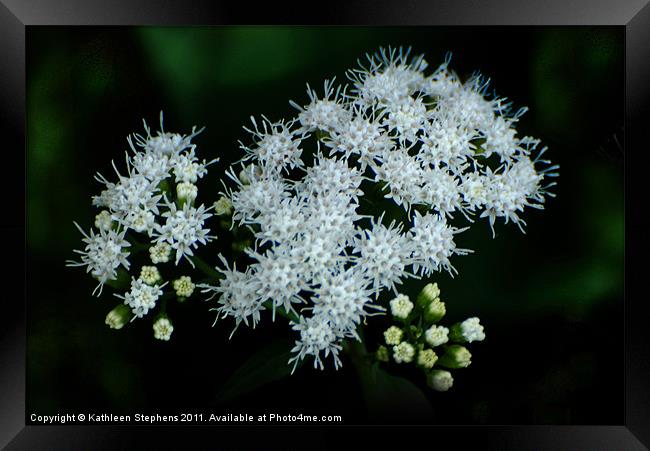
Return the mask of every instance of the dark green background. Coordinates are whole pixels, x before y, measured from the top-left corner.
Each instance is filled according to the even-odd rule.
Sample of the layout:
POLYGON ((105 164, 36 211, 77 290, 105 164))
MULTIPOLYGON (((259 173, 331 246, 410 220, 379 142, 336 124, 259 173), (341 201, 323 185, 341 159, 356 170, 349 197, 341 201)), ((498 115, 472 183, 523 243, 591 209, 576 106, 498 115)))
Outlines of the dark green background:
MULTIPOLYGON (((375 422, 615 424, 623 422, 623 188, 621 147, 623 119, 623 28, 343 28, 226 27, 222 28, 28 28, 27 212, 28 340, 27 411, 41 414, 90 408, 134 413, 137 409, 191 407, 282 409, 342 414, 347 422, 375 422), (216 192, 226 163, 240 158, 237 141, 247 138, 241 127, 252 113, 276 120, 294 114, 288 99, 306 104, 305 83, 320 87, 323 79, 336 75, 340 81, 359 56, 383 46, 409 45, 435 68, 450 50, 453 54, 452 67, 464 78, 477 69, 492 79, 495 92, 531 109, 520 122, 519 131, 538 137, 549 147, 548 157, 561 165, 559 184, 545 211, 528 210, 526 236, 513 225, 499 226, 494 240, 484 219, 456 239, 460 247, 475 249, 474 254, 452 260, 460 275, 453 279, 443 274, 438 278, 451 322, 478 315, 486 327, 487 341, 472 345, 473 361, 469 369, 456 373, 456 385, 449 393, 432 393, 417 375, 407 375, 424 392, 433 414, 414 409, 409 398, 378 385, 375 395, 393 406, 386 412, 374 404, 369 411, 354 366, 345 357, 343 370, 313 371, 308 364, 292 375, 225 402, 216 402, 217 392, 236 369, 268 341, 287 339, 287 325, 266 321, 256 330, 242 329, 228 342, 233 322, 225 321, 212 328, 211 305, 196 297, 173 312, 175 331, 169 344, 153 340, 150 321, 137 322, 120 331, 109 330, 102 322, 115 302, 108 293, 98 299, 90 297, 95 282, 80 270, 63 266, 81 240, 71 221, 90 226, 96 213, 89 199, 102 188, 92 177, 96 170, 109 175, 111 158, 122 162, 128 133, 140 130, 143 116, 152 126, 164 108, 167 130, 188 132, 192 125, 207 126, 196 140, 201 158, 221 157, 223 164, 212 167, 200 193, 216 192)), ((373 318, 368 329, 369 347, 373 348, 386 319, 373 318)))

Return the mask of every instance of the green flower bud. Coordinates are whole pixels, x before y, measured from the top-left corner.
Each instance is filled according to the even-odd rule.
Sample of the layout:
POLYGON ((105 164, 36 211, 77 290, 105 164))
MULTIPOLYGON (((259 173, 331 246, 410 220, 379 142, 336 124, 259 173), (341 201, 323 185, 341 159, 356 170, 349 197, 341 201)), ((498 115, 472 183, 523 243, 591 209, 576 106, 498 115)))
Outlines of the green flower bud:
POLYGON ((381 345, 376 352, 376 359, 379 361, 384 362, 388 362, 389 360, 389 354, 388 350, 385 346, 381 345))
POLYGON ((446 307, 444 303, 438 298, 429 303, 425 308, 424 316, 425 320, 431 323, 435 323, 439 321, 446 313, 446 307))
POLYGON ((429 283, 422 289, 417 298, 417 305, 421 307, 421 308, 425 308, 432 302, 440 296, 440 291, 438 287, 437 283, 429 283))
POLYGON ((114 329, 121 329, 124 325, 130 321, 133 316, 132 312, 127 306, 123 304, 119 304, 112 310, 108 313, 105 320, 105 324, 114 329))
POLYGON ((450 330, 450 340, 461 343, 470 343, 476 341, 483 341, 485 338, 484 328, 480 323, 479 318, 474 317, 453 325, 450 330))
POLYGON ((455 344, 447 347, 444 355, 439 359, 438 363, 443 366, 452 369, 465 368, 469 366, 471 362, 471 353, 464 346, 455 344))
POLYGON ((433 370, 428 374, 427 379, 427 384, 434 390, 443 392, 449 390, 453 385, 453 378, 450 372, 443 370, 433 370))
POLYGON ((434 365, 438 359, 438 357, 435 352, 431 349, 426 349, 424 350, 420 350, 418 354, 417 363, 420 367, 427 369, 431 369, 434 365))

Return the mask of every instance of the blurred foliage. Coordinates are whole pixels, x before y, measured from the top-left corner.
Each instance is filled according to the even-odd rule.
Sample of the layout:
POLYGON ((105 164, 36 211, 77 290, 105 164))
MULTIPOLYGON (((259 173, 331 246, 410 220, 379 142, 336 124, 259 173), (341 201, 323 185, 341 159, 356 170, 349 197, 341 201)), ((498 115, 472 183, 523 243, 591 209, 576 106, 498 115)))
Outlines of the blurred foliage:
MULTIPOLYGON (((622 423, 622 359, 611 358, 622 349, 623 236, 622 126, 623 122, 623 31, 619 28, 462 28, 236 27, 202 28, 28 28, 27 207, 28 335, 28 408, 43 413, 88 406, 126 410, 150 406, 276 406, 330 409, 351 421, 368 421, 368 384, 361 385, 351 362, 345 358, 343 370, 319 372, 304 364, 292 377, 275 377, 237 389, 227 402, 216 403, 216 395, 265 343, 288 338, 284 323, 264 324, 254 331, 241 328, 229 342, 232 324, 224 321, 213 328, 209 305, 196 298, 170 311, 176 329, 170 343, 154 342, 149 321, 138 321, 117 332, 103 325, 105 314, 119 301, 108 295, 92 299, 93 279, 63 265, 81 243, 72 221, 88 226, 96 214, 89 200, 102 186, 92 179, 95 172, 111 175, 111 161, 123 162, 127 134, 141 130, 142 117, 156 126, 159 111, 164 109, 166 129, 187 132, 193 124, 207 128, 196 140, 200 157, 222 158, 200 190, 207 199, 219 190, 223 167, 239 158, 237 141, 248 139, 241 128, 252 114, 278 119, 294 114, 287 100, 306 102, 305 82, 319 89, 325 78, 345 79, 344 71, 381 45, 409 45, 435 68, 451 50, 453 67, 463 78, 477 70, 492 78, 496 92, 530 108, 520 124, 521 133, 538 137, 549 147, 548 158, 561 165, 559 183, 545 211, 528 210, 526 236, 513 225, 499 224, 495 240, 484 220, 456 238, 459 246, 476 250, 474 254, 454 259, 459 276, 437 276, 451 321, 478 315, 486 326, 487 340, 473 348, 473 366, 455 376, 456 386, 448 393, 431 393, 421 381, 412 380, 432 403, 434 421, 453 423, 622 423)), ((368 349, 377 344, 385 319, 370 318, 368 349)), ((403 291, 414 295, 424 282, 410 281, 403 291)), ((392 392, 393 375, 380 373, 386 391, 392 392)), ((367 367, 360 375, 380 377, 367 367)))

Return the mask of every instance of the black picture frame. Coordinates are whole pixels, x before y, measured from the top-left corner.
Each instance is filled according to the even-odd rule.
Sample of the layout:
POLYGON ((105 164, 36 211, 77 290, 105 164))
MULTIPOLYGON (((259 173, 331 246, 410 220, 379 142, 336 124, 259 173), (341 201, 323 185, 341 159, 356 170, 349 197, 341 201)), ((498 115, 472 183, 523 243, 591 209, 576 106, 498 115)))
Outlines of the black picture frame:
MULTIPOLYGON (((624 27, 626 39, 625 160, 625 350, 625 420, 623 424, 604 426, 480 426, 433 427, 437 440, 457 440, 459 433, 494 449, 596 449, 619 450, 646 449, 650 444, 650 329, 646 276, 648 241, 645 184, 650 148, 645 132, 650 126, 650 5, 645 0, 611 1, 567 0, 485 1, 458 0, 448 1, 403 0, 399 2, 372 0, 321 5, 317 15, 305 6, 268 3, 266 7, 227 4, 202 0, 194 2, 142 0, 123 2, 112 0, 1 0, 0 6, 0 124, 5 195, 1 226, 5 255, 5 283, 15 291, 4 290, 0 332, 0 445, 14 450, 67 449, 108 449, 147 444, 153 436, 173 446, 175 434, 185 428, 114 426, 25 426, 25 316, 24 301, 26 292, 25 235, 25 186, 25 45, 26 27, 37 25, 212 25, 239 23, 256 24, 441 25, 612 25, 624 27)), ((215 434, 212 427, 193 426, 192 441, 215 434)))

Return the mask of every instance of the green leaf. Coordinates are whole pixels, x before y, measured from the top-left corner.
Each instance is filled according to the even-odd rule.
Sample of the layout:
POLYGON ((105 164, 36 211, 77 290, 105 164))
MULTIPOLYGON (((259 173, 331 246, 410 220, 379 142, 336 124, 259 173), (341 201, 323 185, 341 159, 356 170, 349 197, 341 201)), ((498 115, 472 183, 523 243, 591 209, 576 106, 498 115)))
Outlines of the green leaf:
POLYGON ((253 391, 269 383, 283 378, 290 374, 293 366, 288 363, 290 356, 290 343, 283 341, 275 341, 263 347, 254 354, 238 369, 234 372, 230 378, 226 381, 217 394, 217 401, 221 402, 230 400, 242 395, 253 391))
POLYGON ((348 344, 347 350, 358 372, 370 418, 388 420, 392 422, 401 422, 429 420, 433 418, 433 411, 430 403, 425 394, 411 381, 402 377, 392 375, 380 368, 379 363, 370 359, 362 344, 356 342, 348 344))

